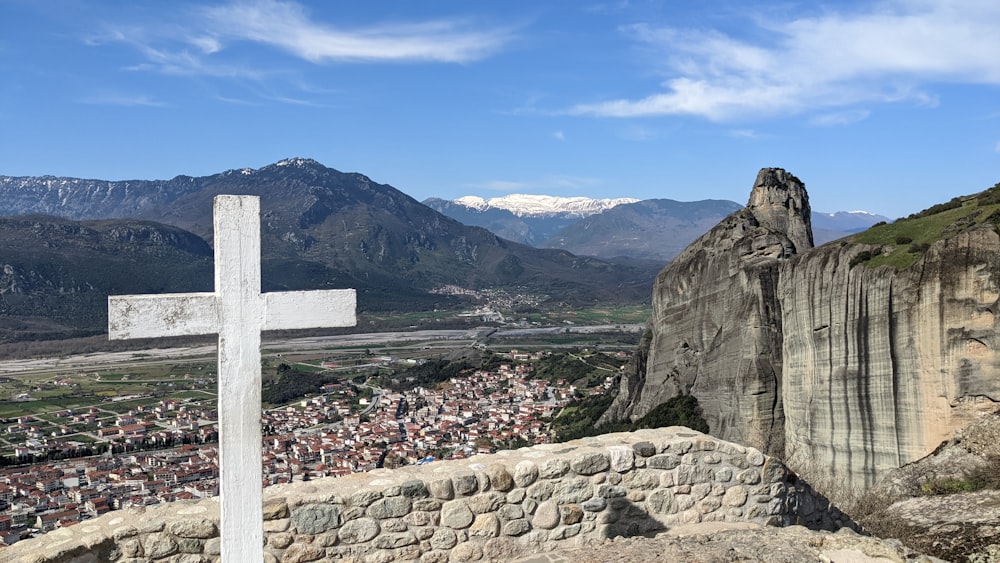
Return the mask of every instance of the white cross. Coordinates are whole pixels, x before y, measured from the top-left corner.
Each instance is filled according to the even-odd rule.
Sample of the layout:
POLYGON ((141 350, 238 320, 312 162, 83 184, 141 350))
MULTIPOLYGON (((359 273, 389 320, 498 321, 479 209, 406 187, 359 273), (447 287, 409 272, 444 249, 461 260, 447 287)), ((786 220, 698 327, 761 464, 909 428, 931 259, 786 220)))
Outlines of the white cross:
POLYGON ((260 293, 260 209, 258 196, 219 195, 214 200, 215 292, 209 293, 109 296, 109 338, 120 339, 209 334, 218 333, 218 415, 220 450, 220 487, 222 560, 226 563, 263 561, 261 397, 260 331, 328 327, 355 326, 356 293, 354 289, 260 293))

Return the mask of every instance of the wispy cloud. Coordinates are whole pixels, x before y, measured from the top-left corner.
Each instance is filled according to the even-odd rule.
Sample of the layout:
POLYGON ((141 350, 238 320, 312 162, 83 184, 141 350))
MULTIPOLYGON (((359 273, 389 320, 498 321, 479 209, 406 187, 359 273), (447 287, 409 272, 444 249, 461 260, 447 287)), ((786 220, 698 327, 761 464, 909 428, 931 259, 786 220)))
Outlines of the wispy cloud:
POLYGON ((273 0, 260 0, 253 2, 236 2, 206 9, 204 13, 212 31, 220 38, 251 41, 275 47, 314 63, 332 62, 401 61, 467 62, 483 58, 496 52, 513 38, 510 29, 478 29, 468 22, 457 20, 442 20, 412 23, 387 24, 358 28, 340 27, 312 20, 306 9, 298 3, 273 0))
POLYGON ((476 26, 473 22, 458 19, 382 24, 357 27, 338 26, 317 20, 300 3, 277 0, 249 0, 231 2, 178 15, 179 22, 149 22, 139 25, 106 24, 107 31, 84 38, 84 44, 96 46, 114 42, 129 44, 141 53, 144 61, 131 66, 127 70, 162 72, 166 74, 261 79, 285 72, 281 70, 268 71, 255 68, 249 63, 226 56, 228 49, 237 43, 255 43, 312 63, 413 62, 466 63, 495 54, 515 38, 513 28, 476 26))
POLYGON ((729 136, 734 138, 743 139, 757 139, 761 138, 761 135, 755 131, 751 129, 737 129, 729 131, 729 136))
POLYGON ((145 95, 136 95, 102 94, 79 99, 81 103, 93 105, 126 106, 124 107, 165 107, 169 104, 156 100, 145 95))
POLYGON ((554 138, 559 141, 565 141, 566 137, 564 132, 560 130, 557 130, 552 134, 553 138, 554 138))
POLYGON ((995 152, 1000 153, 1000 141, 998 141, 994 147, 995 152))
POLYGON ((848 125, 854 123, 864 120, 870 115, 870 110, 849 110, 818 115, 809 120, 811 124, 824 127, 848 125))
POLYGON ((825 12, 817 16, 790 19, 760 18, 752 34, 768 38, 766 43, 735 37, 715 30, 682 29, 641 24, 623 28, 635 41, 655 51, 666 75, 662 91, 636 98, 607 100, 577 105, 568 111, 572 114, 618 117, 662 115, 695 115, 718 121, 744 118, 788 115, 867 103, 910 102, 928 106, 936 103, 936 97, 924 90, 935 83, 977 83, 1000 84, 1000 35, 1000 4, 992 0, 951 1, 947 0, 888 0, 861 12, 825 12))

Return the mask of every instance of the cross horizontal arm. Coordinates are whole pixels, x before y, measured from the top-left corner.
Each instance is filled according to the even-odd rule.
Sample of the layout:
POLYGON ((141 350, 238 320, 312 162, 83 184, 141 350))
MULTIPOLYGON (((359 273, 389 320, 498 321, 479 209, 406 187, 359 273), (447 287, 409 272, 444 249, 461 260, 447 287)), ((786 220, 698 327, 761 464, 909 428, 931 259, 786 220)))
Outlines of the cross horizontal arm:
POLYGON ((356 293, 354 289, 343 289, 341 290, 323 290, 288 292, 271 292, 262 294, 265 301, 264 330, 281 330, 335 327, 350 327, 356 325, 356 293))
POLYGON ((213 334, 219 331, 216 294, 212 293, 190 293, 184 294, 138 295, 109 296, 109 315, 108 320, 109 336, 111 340, 157 337, 213 334))

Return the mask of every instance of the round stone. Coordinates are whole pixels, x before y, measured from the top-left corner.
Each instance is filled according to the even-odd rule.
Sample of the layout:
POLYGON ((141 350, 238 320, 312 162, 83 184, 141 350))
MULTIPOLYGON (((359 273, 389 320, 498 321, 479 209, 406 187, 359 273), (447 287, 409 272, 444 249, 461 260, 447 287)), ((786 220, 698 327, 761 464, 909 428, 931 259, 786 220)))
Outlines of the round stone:
POLYGON ((454 529, 464 529, 471 525, 474 520, 475 516, 469 507, 466 499, 457 499, 446 503, 442 506, 441 517, 441 525, 454 529))
POLYGON ((381 530, 377 521, 371 518, 360 518, 346 522, 339 530, 339 539, 342 543, 351 544, 367 542, 379 534, 381 530))
POLYGON ((439 528, 434 533, 430 540, 431 546, 435 549, 441 549, 443 550, 450 549, 457 544, 457 535, 453 530, 446 528, 439 528))
POLYGON ((554 501, 545 501, 538 506, 535 511, 531 522, 534 527, 545 529, 553 529, 559 524, 560 518, 559 506, 554 501))
POLYGON ((495 463, 487 467, 485 472, 489 477, 492 488, 498 491, 505 492, 510 491, 514 485, 514 479, 503 464, 495 463))
POLYGON ((520 462, 515 466, 513 478, 515 485, 522 488, 527 487, 534 483, 537 479, 539 475, 539 471, 538 467, 535 463, 528 460, 525 460, 520 462))

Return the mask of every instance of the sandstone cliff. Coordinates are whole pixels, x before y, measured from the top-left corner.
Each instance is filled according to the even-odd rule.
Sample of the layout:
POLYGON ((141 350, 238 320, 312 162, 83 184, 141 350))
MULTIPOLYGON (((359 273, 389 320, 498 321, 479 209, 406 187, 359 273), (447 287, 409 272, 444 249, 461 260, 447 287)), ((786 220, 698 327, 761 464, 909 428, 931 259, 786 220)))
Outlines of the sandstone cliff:
POLYGON ((980 413, 992 411, 1000 400, 1000 345, 996 316, 1000 286, 1000 237, 991 226, 980 226, 935 243, 915 265, 900 271, 888 265, 875 268, 849 264, 865 246, 829 244, 787 264, 780 273, 780 298, 783 308, 783 399, 786 421, 787 456, 793 466, 804 468, 820 467, 855 484, 869 485, 884 472, 923 457, 980 413))
POLYGON ((922 457, 978 413, 992 411, 1000 400, 1000 361, 996 314, 1000 301, 1000 242, 993 218, 999 217, 994 201, 979 211, 976 200, 947 208, 958 217, 914 263, 902 269, 860 262, 866 256, 922 251, 893 245, 864 245, 857 236, 812 249, 809 200, 802 182, 782 169, 762 169, 755 182, 747 208, 734 213, 686 249, 658 276, 654 289, 648 355, 640 349, 646 372, 624 374, 620 393, 604 419, 637 418, 676 394, 689 393, 698 398, 713 434, 787 458, 794 469, 858 486, 870 485, 881 473, 922 457))

